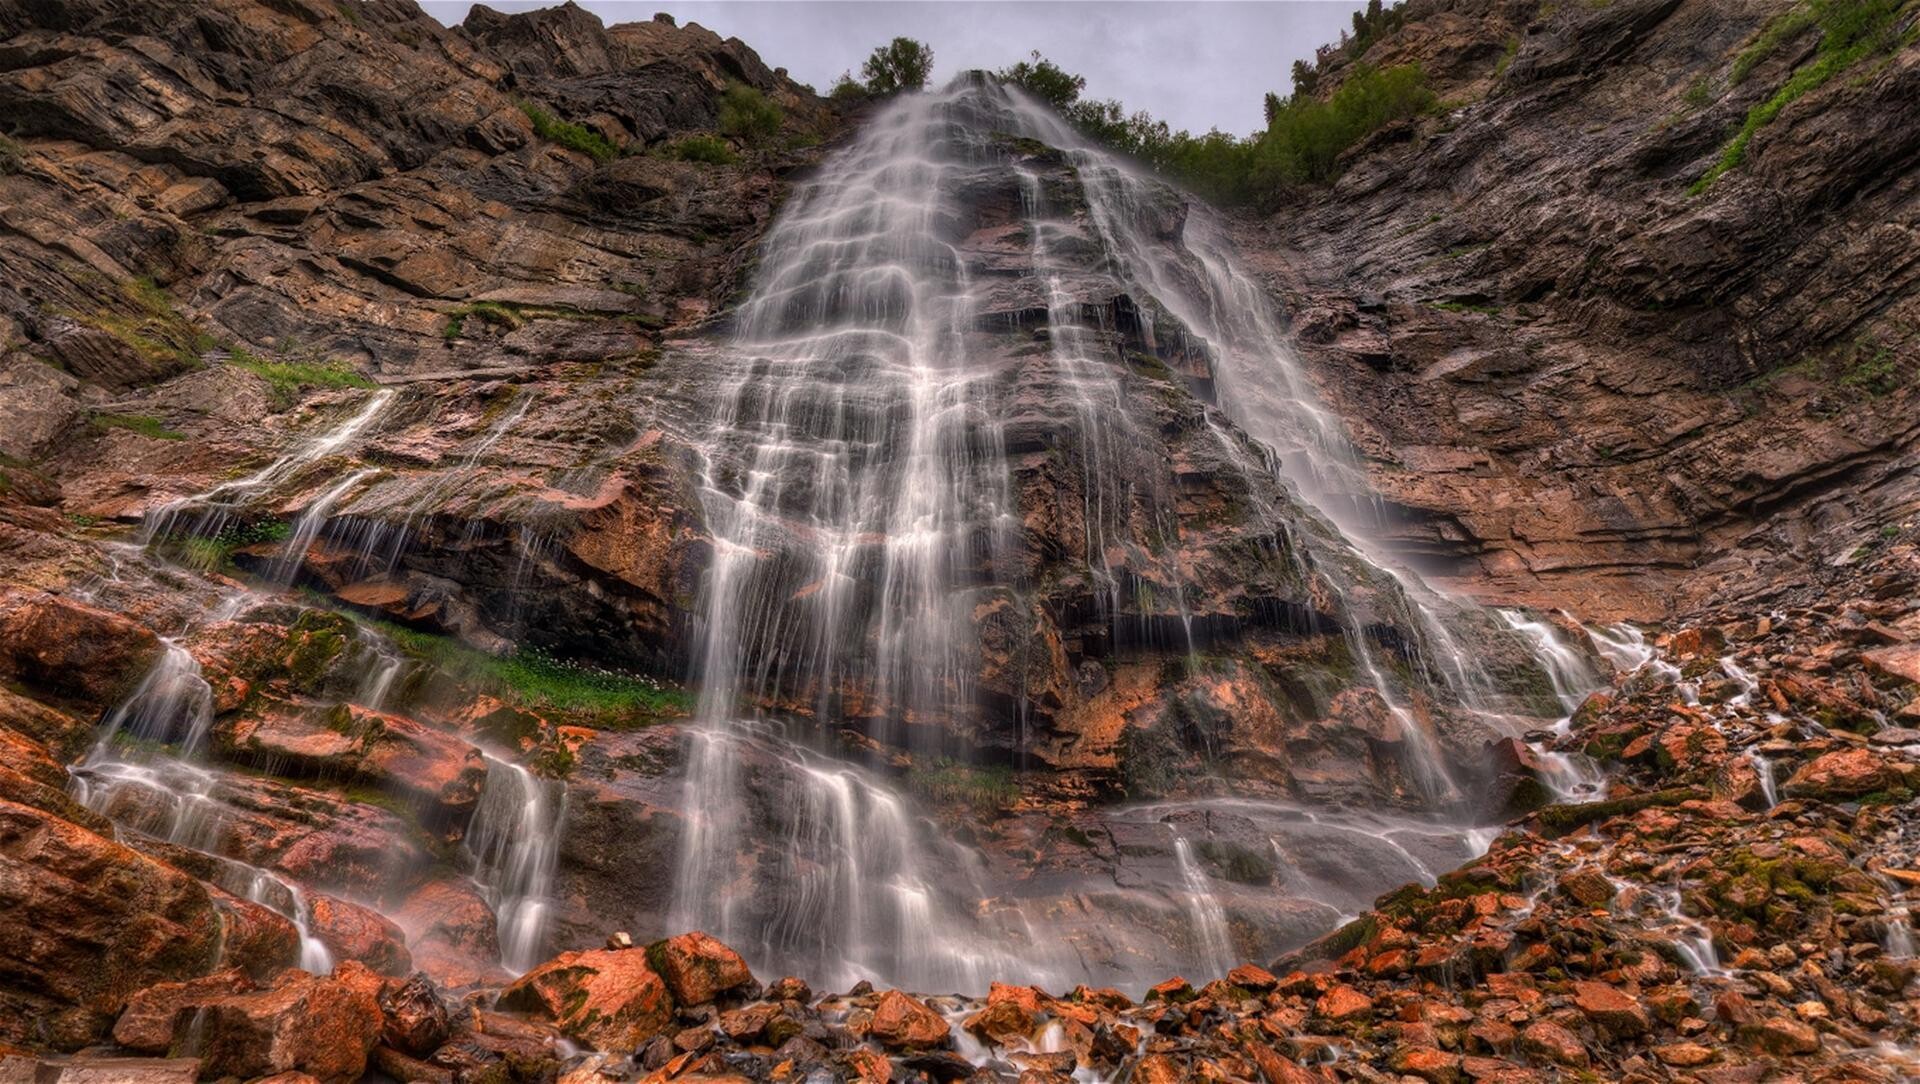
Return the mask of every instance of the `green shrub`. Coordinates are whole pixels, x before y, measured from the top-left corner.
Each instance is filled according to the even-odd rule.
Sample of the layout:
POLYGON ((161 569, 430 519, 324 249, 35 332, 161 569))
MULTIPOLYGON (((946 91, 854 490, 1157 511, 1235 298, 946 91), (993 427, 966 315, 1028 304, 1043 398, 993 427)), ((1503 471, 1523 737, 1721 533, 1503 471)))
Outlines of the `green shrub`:
POLYGON ((849 102, 863 100, 869 96, 865 86, 853 78, 850 73, 843 73, 830 88, 829 97, 836 102, 849 102))
POLYGON ((688 136, 669 144, 666 150, 668 156, 684 161, 698 162, 715 165, 728 165, 737 162, 737 156, 725 140, 717 136, 704 134, 688 136))
POLYGON ((934 51, 928 46, 907 37, 896 37, 889 44, 875 48, 863 65, 862 71, 868 92, 877 95, 886 95, 906 91, 918 91, 925 87, 932 69, 934 51))
POLYGON ((19 172, 23 165, 23 147, 13 139, 0 134, 0 175, 6 175, 19 172))
POLYGON ((1000 81, 1019 86, 1034 97, 1060 111, 1065 111, 1078 100, 1086 82, 1085 78, 1065 71, 1044 57, 1037 50, 1030 53, 1031 59, 1018 62, 994 74, 1000 81))
POLYGON ((561 120, 542 107, 532 102, 522 101, 516 103, 532 124, 535 133, 539 138, 588 155, 598 162, 609 162, 618 155, 618 148, 603 136, 581 125, 561 120))
POLYGON ((722 98, 719 114, 719 128, 722 133, 752 145, 759 145, 777 133, 784 119, 783 110, 754 88, 737 83, 729 87, 722 98))
POLYGON ((168 440, 184 440, 184 434, 171 430, 159 419, 151 416, 98 413, 89 418, 91 425, 101 430, 118 429, 127 430, 149 438, 168 440))
POLYGON ((284 406, 292 402, 300 391, 311 388, 332 389, 352 387, 371 388, 376 386, 374 382, 345 363, 334 359, 298 361, 265 359, 241 347, 235 346, 230 349, 230 364, 249 370, 268 381, 276 403, 284 406))

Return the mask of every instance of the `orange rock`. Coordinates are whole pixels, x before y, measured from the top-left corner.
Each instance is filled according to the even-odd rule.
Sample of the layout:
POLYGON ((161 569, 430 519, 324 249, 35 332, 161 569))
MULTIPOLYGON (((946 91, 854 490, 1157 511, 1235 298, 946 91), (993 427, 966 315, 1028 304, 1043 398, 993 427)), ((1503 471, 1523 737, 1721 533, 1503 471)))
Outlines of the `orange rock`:
POLYGON ((497 1004, 503 1009, 521 1011, 551 1022, 572 1037, 605 1051, 629 1051, 669 1028, 673 1013, 672 999, 664 982, 648 965, 643 952, 594 950, 564 953, 525 974, 502 993, 497 1004))
POLYGON ((1433 1084, 1456 1084, 1463 1079, 1460 1055, 1447 1053, 1430 1046, 1402 1046, 1394 1051, 1389 1060, 1389 1066, 1398 1072, 1414 1076, 1433 1084))
POLYGON ((874 1010, 869 1032, 873 1038, 889 1048, 908 1050, 940 1048, 946 1046, 950 1038, 950 1027, 947 1021, 922 1002, 898 990, 890 990, 881 995, 874 1010))
POLYGON ((1535 1020, 1519 1034, 1518 1048, 1531 1055, 1572 1067, 1585 1067, 1589 1061, 1589 1055, 1583 1044, 1567 1029, 1548 1020, 1535 1020))
POLYGON ((328 896, 313 896, 310 913, 313 932, 327 947, 336 959, 359 961, 383 975, 399 976, 407 974, 413 965, 406 946, 404 932, 394 923, 370 909, 328 896))
POLYGON ((372 995, 347 983, 291 969, 269 989, 220 990, 214 982, 183 989, 180 984, 164 984, 135 995, 126 1035, 143 1045, 132 1048, 154 1053, 193 1042, 202 1059, 203 1075, 254 1078, 292 1071, 303 1072, 330 1084, 356 1080, 365 1072, 368 1055, 378 1038, 383 1018, 372 995), (167 1047, 154 1047, 160 1017, 166 1017, 171 1033, 167 1047))
POLYGON ((645 956, 653 969, 666 983, 676 1002, 682 1005, 698 1005, 710 1003, 721 994, 752 983, 753 977, 744 960, 730 947, 702 932, 690 932, 649 945, 645 956))
POLYGON ((1845 749, 1822 755, 1793 773, 1781 789, 1789 797, 1839 801, 1862 796, 1882 789, 1895 779, 1884 757, 1868 749, 1845 749))
POLYGON ((1130 1078, 1139 1084, 1183 1084, 1195 1078, 1177 1060, 1164 1054, 1154 1054, 1141 1059, 1130 1078))
POLYGON ((839 1054, 839 1062, 850 1071, 854 1079, 866 1084, 888 1084, 891 1078, 892 1065, 889 1059, 874 1051, 861 1047, 839 1054))
POLYGON ((1343 1023, 1371 1016, 1375 1005, 1371 999, 1354 987, 1342 984, 1334 987, 1321 996, 1315 1003, 1314 1015, 1323 1020, 1334 1023, 1343 1023))
POLYGON ((1574 1003, 1581 1012, 1607 1035, 1616 1039, 1634 1037, 1649 1031, 1650 1021, 1647 1012, 1636 1000, 1614 987, 1604 983, 1581 981, 1573 983, 1574 1003))
POLYGON ((1014 986, 992 983, 985 1008, 964 1021, 965 1028, 976 1035, 1005 1046, 1012 1040, 1029 1038, 1039 1027, 1040 993, 1030 986, 1014 986))
POLYGON ((1279 981, 1276 977, 1266 970, 1250 963, 1244 963, 1230 970, 1226 977, 1229 982, 1254 992, 1263 993, 1276 987, 1279 981))

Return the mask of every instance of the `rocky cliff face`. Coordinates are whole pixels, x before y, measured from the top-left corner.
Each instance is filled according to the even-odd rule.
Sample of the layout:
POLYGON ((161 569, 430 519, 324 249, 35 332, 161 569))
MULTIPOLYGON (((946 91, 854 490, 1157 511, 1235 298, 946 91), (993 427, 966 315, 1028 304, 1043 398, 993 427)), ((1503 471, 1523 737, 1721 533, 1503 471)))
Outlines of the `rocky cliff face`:
POLYGON ((1375 482, 1401 509, 1401 538, 1445 576, 1488 596, 1566 605, 1590 618, 1655 615, 1794 578, 1805 560, 1839 560, 1914 507, 1915 261, 1916 64, 1909 10, 1891 19, 1893 44, 1791 101, 1751 137, 1743 164, 1694 192, 1751 112, 1820 60, 1821 29, 1789 3, 1640 1, 1556 4, 1409 2, 1405 27, 1370 46, 1366 64, 1422 63, 1444 104, 1443 114, 1383 130, 1357 149, 1338 183, 1246 228, 1248 250, 1266 255, 1272 283, 1291 303, 1296 333, 1373 460, 1375 482), (1761 50, 1768 28, 1790 30, 1761 50))
MULTIPOLYGON (((971 562, 947 571, 964 613, 887 644, 891 581, 820 622, 823 471, 760 505, 774 526, 743 535, 715 512, 756 492, 751 411, 781 387, 742 310, 772 222, 860 122, 708 31, 658 20, 608 28, 573 6, 440 27, 407 2, 0 5, 0 748, 0 1045, 195 1056, 158 1074, 547 1080, 573 1041, 604 1050, 571 1072, 782 1076, 781 1062, 849 1079, 1061 1078, 1075 1069, 1147 1079, 1543 1079, 1563 1070, 1668 1079, 1712 1061, 1746 1074, 1799 1057, 1816 1075, 1913 1033, 1902 889, 1918 878, 1899 805, 1914 790, 1912 603, 1915 54, 1910 37, 1785 106, 1750 142, 1744 164, 1690 195, 1741 121, 1822 47, 1785 1, 1420 2, 1359 60, 1422 63, 1449 107, 1355 147, 1337 184, 1226 224, 1164 185, 1128 186, 1029 117, 944 118, 965 168, 928 222, 941 265, 965 268, 969 321, 953 330, 980 383, 954 462, 1000 457, 1006 491, 967 490, 971 562), (1264 299, 1219 301, 1216 232, 1238 238, 1389 506, 1393 545, 1467 593, 1605 620, 1668 617, 1657 658, 1628 634, 1447 613, 1363 558, 1254 438, 1289 451, 1232 397, 1265 395, 1209 336, 1264 299), (1156 976, 1196 962, 1228 976, 1200 990, 1170 982, 1138 1007, 1113 990, 997 987, 983 1004, 757 984, 733 951, 697 935, 624 952, 690 914, 771 932, 739 946, 849 983, 875 968, 957 984, 1156 976), (764 567, 732 693, 760 721, 708 778, 690 673, 709 680, 715 568, 742 552, 764 567), (1432 885, 1486 842, 1426 816, 1470 805, 1493 821, 1571 794, 1547 760, 1578 752, 1606 768, 1605 803, 1550 806, 1510 829, 1486 859, 1432 885), (743 84, 783 110, 771 137, 718 138, 724 94, 743 84), (685 856, 717 805, 740 819, 738 845, 689 883, 685 856), (879 654, 952 649, 941 688, 892 685, 879 654), (860 956, 898 914, 940 918, 940 933, 860 956), (1618 666, 1620 682, 1553 734, 1560 699, 1618 666), (723 915, 676 900, 676 882, 706 885, 723 915), (820 666, 795 662, 840 634, 856 645, 820 666)), ((876 447, 903 439, 905 403, 873 408, 876 447)), ((845 552, 871 555, 890 539, 851 531, 845 552)))

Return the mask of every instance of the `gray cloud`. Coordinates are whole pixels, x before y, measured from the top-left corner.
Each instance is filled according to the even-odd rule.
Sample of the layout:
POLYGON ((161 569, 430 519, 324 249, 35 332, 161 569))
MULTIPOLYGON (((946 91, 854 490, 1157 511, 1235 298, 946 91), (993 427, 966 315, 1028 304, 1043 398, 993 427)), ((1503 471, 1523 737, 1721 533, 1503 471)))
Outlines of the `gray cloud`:
MULTIPOLYGON (((658 10, 747 42, 767 61, 823 92, 842 71, 855 72, 872 47, 900 34, 924 41, 935 49, 937 80, 969 68, 998 68, 1038 50, 1065 68, 1086 76, 1089 96, 1120 99, 1130 110, 1144 109, 1178 127, 1248 133, 1262 126, 1262 97, 1266 91, 1288 92, 1290 63, 1337 38, 1362 0, 1267 0, 1263 2, 1070 2, 1066 0, 959 0, 955 2, 858 2, 851 0, 586 0, 581 4, 609 23, 648 19, 658 10)), ((423 7, 442 22, 458 23, 472 5, 466 0, 425 0, 423 7)), ((532 10, 550 3, 505 0, 488 5, 504 11, 532 10)))

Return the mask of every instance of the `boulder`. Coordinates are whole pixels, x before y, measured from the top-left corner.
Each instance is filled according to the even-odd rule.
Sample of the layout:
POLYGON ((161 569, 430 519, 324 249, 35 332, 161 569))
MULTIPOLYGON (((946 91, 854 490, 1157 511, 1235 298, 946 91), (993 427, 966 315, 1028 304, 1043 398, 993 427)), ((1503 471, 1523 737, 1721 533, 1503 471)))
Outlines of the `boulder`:
POLYGON ((1614 1039, 1632 1038, 1646 1033, 1650 1027, 1649 1015, 1636 999, 1605 983, 1580 981, 1573 983, 1573 996, 1576 1007, 1605 1034, 1614 1039))
POLYGON ((191 1046, 202 1059, 202 1076, 254 1078, 289 1072, 304 1073, 326 1084, 345 1084, 361 1077, 381 1028, 381 1013, 372 995, 349 984, 296 969, 285 972, 272 986, 262 989, 230 973, 197 982, 160 984, 136 995, 114 1031, 116 1042, 146 1054, 191 1046))
POLYGON ((653 1037, 671 1029, 674 1003, 665 983, 649 966, 645 954, 631 951, 595 950, 563 953, 525 974, 500 994, 499 1008, 522 1012, 551 1023, 575 1039, 607 1052, 630 1052, 653 1037))
POLYGON ((752 984, 753 977, 744 960, 729 947, 704 933, 690 932, 654 943, 647 948, 645 955, 650 967, 663 979, 677 1004, 692 1006, 710 1003, 722 994, 752 984))
POLYGON ((383 1016, 382 1043, 413 1057, 426 1057, 446 1041, 450 1033, 449 1014, 432 981, 423 973, 415 973, 405 982, 388 990, 379 1000, 383 1016))
POLYGON ((125 617, 51 594, 23 593, 0 598, 0 674, 100 710, 113 706, 128 694, 161 653, 160 641, 151 630, 125 617))
POLYGON ((984 1039, 1004 1046, 1015 1040, 1028 1040, 1039 1026, 1041 1002, 1040 993, 1030 986, 1012 986, 992 982, 985 1007, 963 1022, 966 1030, 984 1039))
POLYGON ((923 1002, 898 990, 889 990, 881 995, 874 1008, 869 1034, 884 1046, 894 1050, 924 1050, 946 1047, 950 1038, 950 1024, 923 1002))
POLYGON ((33 982, 0 992, 0 1039, 70 1047, 85 1045, 106 1031, 134 992, 157 983, 202 977, 238 954, 258 970, 290 964, 293 956, 264 960, 259 953, 272 942, 292 947, 284 920, 244 901, 218 901, 205 885, 174 868, 42 810, 0 800, 0 974, 34 976, 33 982))
POLYGON ((412 966, 411 956, 406 947, 405 934, 398 925, 368 908, 323 894, 312 899, 310 910, 312 930, 337 960, 351 960, 363 963, 380 974, 395 976, 408 974, 412 966))
POLYGON ((1850 748, 1827 753, 1804 765, 1790 776, 1781 789, 1789 797, 1836 801, 1852 799, 1883 789, 1898 778, 1882 755, 1869 749, 1850 748))

